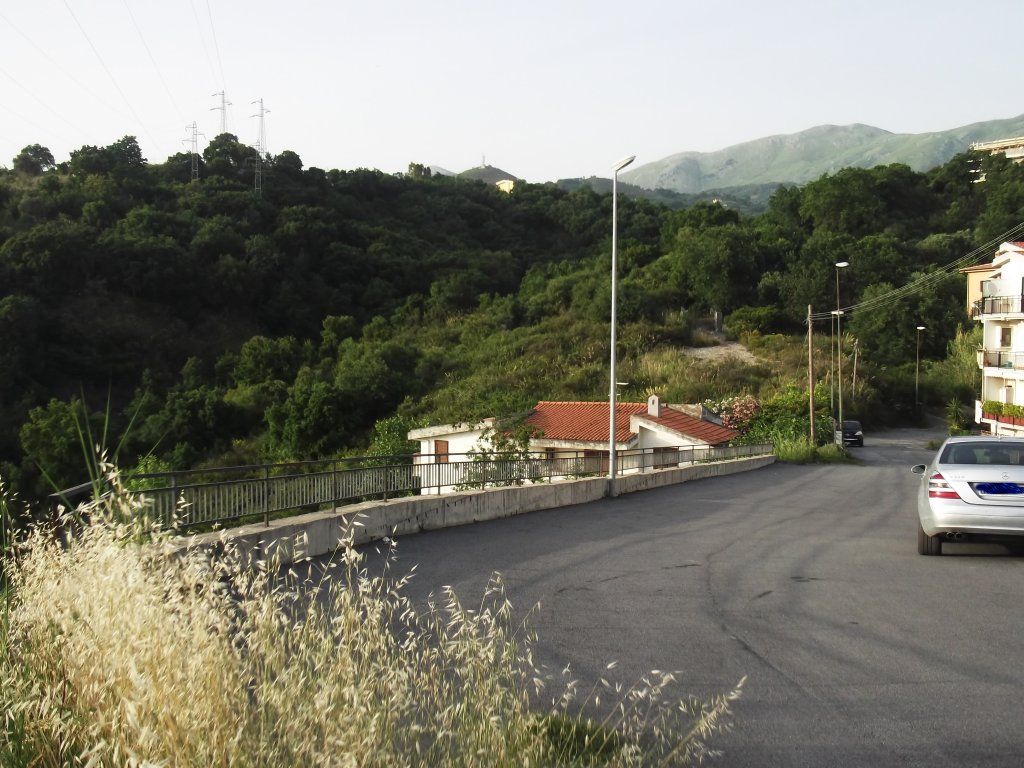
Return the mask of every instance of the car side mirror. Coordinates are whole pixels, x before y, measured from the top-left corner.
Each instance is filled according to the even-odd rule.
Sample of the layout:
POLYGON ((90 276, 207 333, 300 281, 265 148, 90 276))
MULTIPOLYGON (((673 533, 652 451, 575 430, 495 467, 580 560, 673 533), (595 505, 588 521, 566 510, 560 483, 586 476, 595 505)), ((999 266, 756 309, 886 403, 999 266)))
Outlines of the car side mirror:
POLYGON ((911 470, 912 473, 920 475, 924 474, 928 466, 924 464, 917 464, 912 467, 911 470))

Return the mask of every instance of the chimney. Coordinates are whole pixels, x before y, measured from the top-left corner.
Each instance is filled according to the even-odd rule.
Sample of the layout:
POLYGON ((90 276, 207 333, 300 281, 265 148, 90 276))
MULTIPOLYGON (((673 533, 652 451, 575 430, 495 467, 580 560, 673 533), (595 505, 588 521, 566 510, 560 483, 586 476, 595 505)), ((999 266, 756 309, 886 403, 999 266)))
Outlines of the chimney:
POLYGON ((655 417, 660 417, 662 413, 662 405, 659 396, 653 393, 648 399, 648 415, 655 417))

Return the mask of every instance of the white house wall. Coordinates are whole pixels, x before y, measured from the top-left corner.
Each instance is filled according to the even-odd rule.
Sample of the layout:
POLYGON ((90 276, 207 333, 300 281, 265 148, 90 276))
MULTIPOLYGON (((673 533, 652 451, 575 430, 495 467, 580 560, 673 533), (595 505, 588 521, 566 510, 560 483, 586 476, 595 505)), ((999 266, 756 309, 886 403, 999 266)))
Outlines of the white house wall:
POLYGON ((638 435, 637 448, 676 447, 698 445, 706 445, 708 444, 690 437, 681 435, 670 430, 660 429, 653 425, 638 423, 636 431, 638 435))
POLYGON ((438 484, 444 482, 447 471, 445 464, 470 461, 469 451, 480 448, 480 442, 485 430, 481 428, 440 435, 420 440, 420 455, 414 458, 414 475, 420 478, 422 485, 421 494, 451 493, 455 486, 438 484), (437 462, 437 440, 448 440, 448 461, 443 463, 437 462))
MULTIPOLYGON (((993 276, 981 283, 982 295, 987 298, 1006 297, 1012 299, 1004 304, 997 302, 985 304, 987 314, 981 314, 984 357, 978 356, 983 375, 979 401, 976 407, 979 420, 981 419, 981 404, 987 400, 1024 406, 1024 314, 1021 310, 1020 299, 1024 293, 1024 255, 1014 246, 1003 246, 993 261, 993 276), (1012 332, 1008 344, 1003 346, 1003 330, 1008 328, 1012 332), (1004 308, 1006 312, 991 310, 1004 308)), ((997 434, 1014 434, 1022 428, 992 420, 985 420, 997 434)))

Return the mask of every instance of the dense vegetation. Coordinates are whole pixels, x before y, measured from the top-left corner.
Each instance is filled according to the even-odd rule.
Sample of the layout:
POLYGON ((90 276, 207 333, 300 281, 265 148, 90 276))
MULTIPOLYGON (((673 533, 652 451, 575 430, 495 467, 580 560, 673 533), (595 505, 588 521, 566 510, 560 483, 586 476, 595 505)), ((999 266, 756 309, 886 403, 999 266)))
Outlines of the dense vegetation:
MULTIPOLYGON (((294 151, 267 158, 262 198, 251 190, 255 151, 224 133, 204 150, 198 183, 190 183, 189 155, 148 164, 131 136, 106 147, 83 147, 57 167, 45 147, 27 147, 0 179, 0 472, 30 496, 48 488, 41 469, 61 487, 83 478, 75 415, 85 408, 96 425, 108 418, 111 436, 128 432, 118 460, 152 467, 310 457, 355 450, 405 450, 403 434, 410 423, 514 413, 541 399, 605 398, 608 348, 610 196, 522 183, 509 195, 483 183, 431 176, 416 164, 404 175, 305 168, 294 151)), ((985 184, 972 184, 976 160, 964 155, 925 175, 899 165, 845 170, 801 187, 778 189, 763 215, 743 218, 731 208, 704 203, 676 212, 646 200, 620 200, 620 349, 627 399, 656 389, 674 402, 749 393, 763 395, 803 386, 804 344, 774 333, 801 334, 808 303, 823 310, 835 305, 834 261, 845 259, 842 304, 883 292, 943 265, 1020 222, 1024 205, 1024 169, 999 158, 984 158, 985 184), (680 353, 678 345, 692 341, 695 320, 714 310, 721 312, 766 363, 702 363, 680 353)), ((914 326, 926 323, 924 359, 942 360, 965 318, 962 276, 938 279, 929 291, 852 316, 846 330, 859 341, 859 382, 849 407, 867 421, 913 404, 914 326)), ((971 398, 972 372, 958 357, 925 394, 939 404, 953 394, 971 398)), ((820 360, 828 357, 827 329, 818 325, 820 360)))

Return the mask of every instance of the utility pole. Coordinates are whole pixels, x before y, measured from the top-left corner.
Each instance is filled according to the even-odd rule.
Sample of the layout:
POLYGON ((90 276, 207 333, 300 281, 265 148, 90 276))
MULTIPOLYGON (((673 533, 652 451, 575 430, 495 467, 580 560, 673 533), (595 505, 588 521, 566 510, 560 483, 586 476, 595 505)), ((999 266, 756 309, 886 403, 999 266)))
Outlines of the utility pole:
POLYGON ((830 316, 830 366, 829 370, 830 392, 830 418, 835 419, 835 378, 834 374, 835 370, 835 315, 833 312, 830 316))
POLYGON ((813 341, 812 306, 808 304, 807 323, 808 353, 808 380, 809 402, 810 432, 810 440, 811 446, 815 446, 814 390, 813 346, 813 341))
POLYGON ((256 145, 257 155, 255 163, 254 192, 257 197, 261 197, 262 193, 262 162, 266 149, 265 122, 265 115, 271 111, 266 109, 262 97, 250 103, 255 104, 259 104, 259 109, 258 113, 249 117, 257 117, 259 121, 258 136, 256 145))
POLYGON ((198 136, 203 136, 205 139, 205 134, 197 131, 197 124, 194 120, 190 125, 186 126, 186 130, 191 132, 190 137, 183 140, 183 143, 190 144, 191 156, 191 183, 197 182, 199 178, 198 151, 198 136))
POLYGON ((221 111, 220 132, 222 134, 227 132, 226 121, 227 107, 232 105, 232 103, 226 99, 226 94, 224 90, 211 95, 220 97, 220 106, 211 108, 210 111, 221 111))
POLYGON ((857 371, 859 347, 859 339, 854 339, 854 363, 852 385, 852 396, 856 401, 856 393, 857 371))

